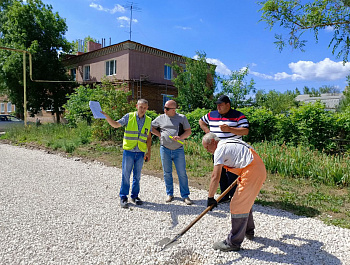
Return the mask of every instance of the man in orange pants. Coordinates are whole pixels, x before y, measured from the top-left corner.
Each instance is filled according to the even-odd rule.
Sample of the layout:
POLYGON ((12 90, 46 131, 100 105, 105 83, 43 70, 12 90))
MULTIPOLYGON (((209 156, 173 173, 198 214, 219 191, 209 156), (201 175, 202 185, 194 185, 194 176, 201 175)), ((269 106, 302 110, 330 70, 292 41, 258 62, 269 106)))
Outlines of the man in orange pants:
POLYGON ((262 160, 252 147, 243 141, 237 139, 222 141, 213 133, 208 133, 203 138, 202 143, 205 149, 214 155, 214 167, 211 178, 209 189, 207 206, 217 206, 217 201, 213 198, 218 187, 222 169, 223 167, 234 174, 238 175, 237 188, 230 202, 230 207, 232 228, 227 238, 223 241, 216 242, 213 246, 214 249, 225 251, 239 251, 245 236, 249 239, 253 239, 254 235, 254 224, 252 212, 252 207, 257 196, 266 178, 266 171, 265 166, 262 160))

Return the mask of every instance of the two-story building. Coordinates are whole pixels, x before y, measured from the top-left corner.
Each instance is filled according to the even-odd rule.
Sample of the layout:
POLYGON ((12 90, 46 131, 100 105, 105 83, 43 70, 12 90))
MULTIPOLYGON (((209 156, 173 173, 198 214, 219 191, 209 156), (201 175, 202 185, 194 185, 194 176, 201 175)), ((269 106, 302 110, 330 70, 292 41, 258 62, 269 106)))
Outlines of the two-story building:
POLYGON ((88 42, 86 53, 80 52, 76 55, 71 55, 63 61, 65 66, 78 83, 84 85, 101 82, 102 77, 106 77, 115 84, 124 84, 124 89, 132 92, 132 99, 146 98, 149 102, 149 109, 162 112, 165 101, 172 97, 177 96, 177 90, 172 83, 172 79, 174 75, 172 67, 168 65, 176 62, 185 67, 185 60, 182 56, 128 40, 120 43, 104 47, 100 43, 88 42))
POLYGON ((11 103, 7 97, 7 96, 3 95, 5 96, 0 96, 0 114, 11 114, 15 113, 15 105, 11 103))

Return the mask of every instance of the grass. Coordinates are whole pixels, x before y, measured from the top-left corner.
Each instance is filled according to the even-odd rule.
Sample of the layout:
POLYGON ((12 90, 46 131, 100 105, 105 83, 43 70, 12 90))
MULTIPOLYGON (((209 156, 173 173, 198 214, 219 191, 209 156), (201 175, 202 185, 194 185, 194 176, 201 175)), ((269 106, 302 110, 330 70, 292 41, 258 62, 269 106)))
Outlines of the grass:
MULTIPOLYGON (((319 151, 311 150, 306 147, 294 147, 286 145, 281 146, 274 143, 262 142, 253 145, 263 159, 269 174, 255 203, 267 206, 283 209, 299 215, 321 219, 327 224, 350 228, 350 201, 349 174, 350 170, 349 159, 349 153, 342 156, 330 156, 319 151)), ((65 125, 46 124, 38 127, 32 126, 25 129, 14 129, 0 137, 4 141, 11 141, 12 144, 29 145, 52 150, 59 152, 64 152, 70 156, 78 156, 90 160, 97 160, 111 166, 121 167, 122 155, 122 147, 120 143, 106 141, 102 142, 92 141, 91 130, 87 125, 80 124, 75 128, 71 128, 65 125)), ((206 152, 200 143, 187 140, 185 146, 187 170, 190 185, 202 189, 208 189, 212 167, 212 156, 206 152)), ((152 148, 152 154, 151 161, 144 164, 143 173, 162 177, 162 169, 159 151, 159 141, 154 141, 152 148)), ((176 173, 174 168, 175 182, 176 180, 176 173)))

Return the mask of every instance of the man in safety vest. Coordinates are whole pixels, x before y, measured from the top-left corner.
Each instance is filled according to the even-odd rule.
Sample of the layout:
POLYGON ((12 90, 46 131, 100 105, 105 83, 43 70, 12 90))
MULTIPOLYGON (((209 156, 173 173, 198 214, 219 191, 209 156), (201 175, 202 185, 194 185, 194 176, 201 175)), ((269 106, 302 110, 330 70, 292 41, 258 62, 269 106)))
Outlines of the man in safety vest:
POLYGON ((133 179, 131 193, 131 199, 136 205, 140 205, 144 202, 139 198, 140 186, 141 171, 144 161, 149 161, 151 156, 151 118, 146 115, 145 114, 148 108, 148 101, 144 99, 139 99, 136 106, 137 111, 128 113, 119 120, 115 121, 102 111, 102 112, 106 117, 107 121, 112 127, 117 128, 124 126, 126 126, 124 134, 123 143, 122 177, 120 192, 119 194, 120 198, 120 203, 122 208, 128 208, 128 198, 130 186, 130 177, 132 169, 133 171, 133 179))
POLYGON ((226 240, 216 242, 213 246, 214 249, 224 251, 238 251, 245 237, 251 240, 254 238, 254 231, 255 227, 252 212, 252 207, 256 197, 259 193, 262 186, 266 178, 266 171, 265 166, 262 160, 252 147, 243 141, 238 139, 225 140, 221 140, 213 133, 207 133, 203 138, 202 143, 205 149, 214 155, 214 168, 211 177, 208 196, 207 206, 217 206, 217 202, 214 198, 219 183, 222 167, 239 176, 237 182, 237 188, 231 200, 230 204, 231 220, 232 228, 226 240))

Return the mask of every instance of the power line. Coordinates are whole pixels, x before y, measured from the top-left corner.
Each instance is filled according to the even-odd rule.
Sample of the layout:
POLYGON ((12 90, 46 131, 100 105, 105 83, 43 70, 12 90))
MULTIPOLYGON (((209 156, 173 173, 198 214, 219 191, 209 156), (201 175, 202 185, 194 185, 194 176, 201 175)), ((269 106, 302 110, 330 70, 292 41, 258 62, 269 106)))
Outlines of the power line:
POLYGON ((130 10, 130 21, 129 25, 130 23, 129 32, 129 40, 131 40, 132 28, 132 19, 133 11, 139 12, 142 9, 137 6, 137 3, 131 2, 127 2, 127 4, 123 6, 125 8, 130 10))

